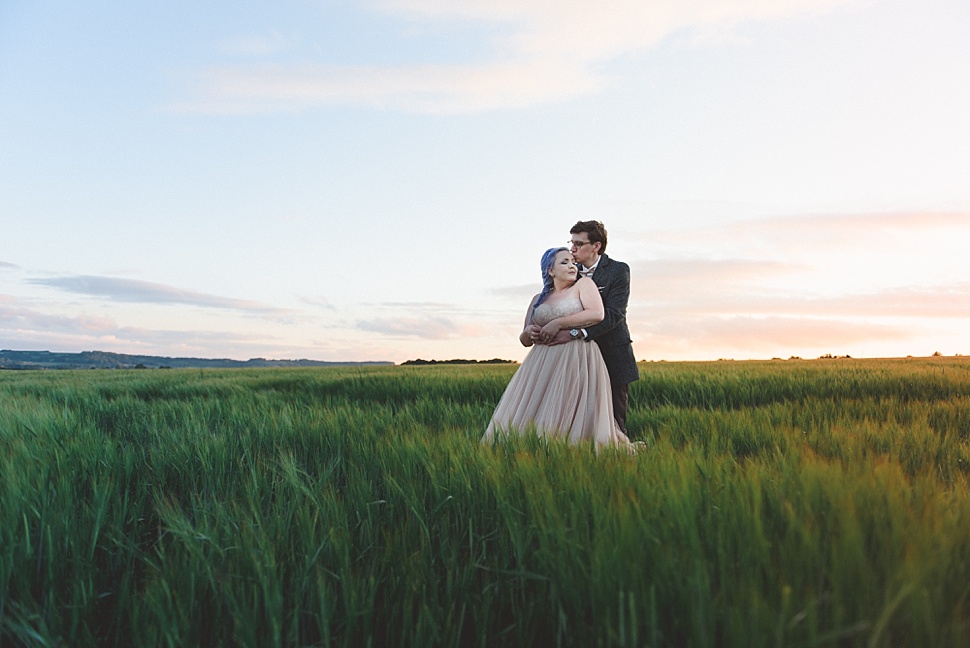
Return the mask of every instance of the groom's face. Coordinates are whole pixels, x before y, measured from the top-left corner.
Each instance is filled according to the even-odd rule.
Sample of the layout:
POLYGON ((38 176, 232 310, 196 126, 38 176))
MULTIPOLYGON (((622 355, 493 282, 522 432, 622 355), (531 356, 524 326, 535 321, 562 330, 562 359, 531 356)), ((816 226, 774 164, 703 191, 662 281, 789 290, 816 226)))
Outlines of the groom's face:
POLYGON ((571 234, 571 244, 570 249, 576 261, 586 267, 595 263, 600 245, 597 243, 592 245, 589 241, 589 234, 585 232, 571 234))

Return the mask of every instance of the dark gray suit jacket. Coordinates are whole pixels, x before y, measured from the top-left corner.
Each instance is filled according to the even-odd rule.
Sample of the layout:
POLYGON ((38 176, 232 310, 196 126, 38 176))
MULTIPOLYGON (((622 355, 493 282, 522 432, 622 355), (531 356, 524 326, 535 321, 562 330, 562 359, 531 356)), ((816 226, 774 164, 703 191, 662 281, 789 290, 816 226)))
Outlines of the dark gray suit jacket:
POLYGON ((612 383, 620 385, 638 380, 639 373, 626 320, 626 313, 630 291, 630 271, 628 265, 622 262, 613 260, 603 254, 592 277, 599 290, 604 304, 605 316, 603 321, 586 329, 588 338, 599 345, 612 383))

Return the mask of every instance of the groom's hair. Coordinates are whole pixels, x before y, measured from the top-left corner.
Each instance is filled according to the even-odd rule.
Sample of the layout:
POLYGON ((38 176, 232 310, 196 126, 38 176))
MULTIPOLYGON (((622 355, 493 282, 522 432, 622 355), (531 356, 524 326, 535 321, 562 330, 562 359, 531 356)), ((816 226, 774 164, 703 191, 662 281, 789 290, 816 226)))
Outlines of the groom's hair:
POLYGON ((587 233, 590 243, 601 243, 599 253, 604 254, 607 246, 607 231, 602 223, 594 220, 588 221, 578 221, 570 230, 570 234, 587 233))

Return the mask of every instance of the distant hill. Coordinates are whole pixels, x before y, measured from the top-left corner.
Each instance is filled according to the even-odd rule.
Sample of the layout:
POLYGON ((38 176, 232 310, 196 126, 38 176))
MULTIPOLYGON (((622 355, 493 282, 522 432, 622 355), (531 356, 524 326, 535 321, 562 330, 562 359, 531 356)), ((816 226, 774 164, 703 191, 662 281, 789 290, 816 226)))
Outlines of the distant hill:
POLYGON ((0 370, 55 369, 91 369, 224 368, 289 367, 311 367, 361 365, 393 365, 393 362, 332 362, 301 359, 297 360, 276 360, 259 358, 243 361, 227 359, 176 358, 141 355, 130 355, 99 351, 88 351, 77 353, 56 353, 48 351, 28 351, 0 350, 0 370))

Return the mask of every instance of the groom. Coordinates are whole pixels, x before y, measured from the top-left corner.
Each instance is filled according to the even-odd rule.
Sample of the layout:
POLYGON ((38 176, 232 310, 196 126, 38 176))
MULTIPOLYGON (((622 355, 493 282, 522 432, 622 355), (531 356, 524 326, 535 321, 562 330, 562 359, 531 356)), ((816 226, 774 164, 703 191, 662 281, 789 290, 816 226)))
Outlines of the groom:
POLYGON ((609 258, 605 253, 607 242, 607 233, 602 223, 597 221, 579 221, 571 229, 570 250, 579 266, 580 276, 590 276, 598 287, 604 304, 605 316, 601 322, 585 329, 574 329, 570 331, 560 331, 552 344, 575 340, 582 342, 595 341, 599 346, 610 377, 614 416, 621 430, 626 434, 626 418, 628 407, 629 383, 638 380, 639 373, 632 347, 632 343, 626 320, 626 313, 630 290, 630 271, 627 264, 609 258))

